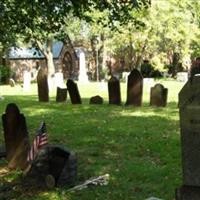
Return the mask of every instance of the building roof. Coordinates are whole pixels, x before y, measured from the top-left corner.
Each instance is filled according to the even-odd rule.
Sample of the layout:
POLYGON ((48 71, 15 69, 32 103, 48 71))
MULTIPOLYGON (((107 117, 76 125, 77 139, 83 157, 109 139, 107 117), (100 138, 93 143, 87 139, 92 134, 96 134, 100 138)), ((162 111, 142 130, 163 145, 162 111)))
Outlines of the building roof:
MULTIPOLYGON (((8 58, 11 59, 40 59, 44 58, 44 56, 42 52, 34 47, 30 48, 25 48, 11 47, 9 53, 8 58)), ((53 58, 58 58, 62 50, 63 46, 63 42, 59 41, 53 43, 52 52, 53 50, 53 58)))

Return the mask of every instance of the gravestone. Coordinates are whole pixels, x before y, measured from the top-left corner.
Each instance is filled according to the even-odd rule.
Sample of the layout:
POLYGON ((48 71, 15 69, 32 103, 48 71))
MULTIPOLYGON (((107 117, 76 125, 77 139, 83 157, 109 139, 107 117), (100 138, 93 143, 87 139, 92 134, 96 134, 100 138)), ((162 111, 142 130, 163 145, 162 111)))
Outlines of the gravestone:
POLYGON ((108 82, 108 86, 109 100, 109 104, 113 104, 120 105, 121 103, 121 96, 120 87, 120 83, 118 79, 116 77, 112 76, 110 80, 108 82))
POLYGON ((31 81, 31 73, 28 71, 24 71, 23 78, 23 91, 26 92, 30 91, 31 81))
POLYGON ((18 168, 22 169, 25 169, 27 165, 27 154, 30 146, 29 143, 28 133, 25 118, 23 114, 20 114, 20 112, 18 108, 15 104, 12 103, 7 105, 5 114, 2 115, 2 119, 3 125, 5 144, 6 150, 6 158, 8 162, 8 167, 12 169, 18 168))
POLYGON ((161 84, 156 84, 155 86, 151 88, 150 99, 150 105, 153 106, 161 107, 165 107, 167 103, 167 98, 168 90, 167 88, 163 88, 165 87, 161 84))
POLYGON ((63 74, 62 72, 56 72, 54 76, 55 86, 58 87, 62 88, 65 87, 64 79, 63 74))
POLYGON ((95 96, 94 96, 90 98, 90 102, 88 103, 93 104, 103 104, 103 98, 101 96, 97 95, 95 96))
POLYGON ((15 87, 15 83, 14 79, 10 78, 9 80, 9 84, 11 87, 15 87))
POLYGON ((183 184, 180 188, 176 190, 176 200, 200 200, 200 114, 199 116, 200 110, 200 76, 194 76, 192 81, 190 80, 186 83, 182 89, 179 94, 179 109, 180 121, 181 139, 182 161, 183 184))
POLYGON ((38 92, 39 101, 42 102, 48 102, 49 100, 49 92, 48 85, 47 70, 46 68, 40 68, 38 72, 37 78, 38 92))
POLYGON ((71 101, 72 104, 79 104, 83 103, 81 101, 81 99, 78 88, 76 83, 74 83, 74 81, 70 79, 68 79, 67 83, 67 87, 71 101))
POLYGON ((57 93, 56 98, 56 102, 66 102, 67 96, 67 88, 63 88, 57 87, 57 93))
POLYGON ((127 98, 126 105, 128 105, 141 106, 142 102, 143 85, 143 78, 141 74, 137 69, 133 69, 129 75, 128 77, 127 90, 127 98))
POLYGON ((50 186, 51 188, 55 186, 73 186, 75 183, 77 176, 77 160, 76 155, 72 152, 71 152, 60 146, 52 145, 45 145, 47 146, 41 148, 38 152, 35 159, 34 159, 30 169, 27 174, 27 181, 31 181, 33 178, 38 184, 39 185, 44 185, 45 182, 48 187, 50 186))

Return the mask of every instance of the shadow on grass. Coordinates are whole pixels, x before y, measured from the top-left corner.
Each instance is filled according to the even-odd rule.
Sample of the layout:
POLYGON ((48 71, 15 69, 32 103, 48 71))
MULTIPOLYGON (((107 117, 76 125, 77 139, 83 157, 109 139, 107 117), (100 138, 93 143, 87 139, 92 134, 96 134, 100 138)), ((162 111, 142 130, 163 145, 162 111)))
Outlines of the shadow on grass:
MULTIPOLYGON (((95 199, 100 191, 101 199, 118 199, 119 195, 123 199, 139 199, 144 199, 149 196, 149 192, 165 199, 173 199, 172 190, 180 183, 180 150, 179 133, 178 110, 176 102, 170 102, 166 108, 161 108, 149 107, 147 103, 142 107, 138 108, 130 106, 118 106, 105 104, 103 105, 88 105, 89 99, 83 99, 83 105, 71 105, 71 103, 57 103, 53 101, 49 103, 39 103, 36 96, 16 96, 14 100, 26 117, 29 131, 32 136, 42 119, 46 121, 49 138, 50 143, 59 144, 66 146, 76 152, 78 157, 78 182, 81 182, 91 177, 101 175, 107 173, 111 175, 111 179, 109 185, 103 188, 81 193, 81 200, 95 199)), ((31 186, 26 187, 21 182, 21 175, 17 173, 1 177, 3 180, 0 189, 5 185, 13 188, 15 183, 21 183, 10 193, 17 199, 24 197, 24 199, 35 198, 47 190, 31 186)), ((7 96, 0 106, 1 111, 4 112, 6 104, 13 100, 13 96, 7 96)), ((72 195, 69 199, 80 199, 80 192, 72 195)), ((55 189, 54 191, 58 197, 59 192, 55 189)), ((66 191, 65 188, 60 190, 66 191)))

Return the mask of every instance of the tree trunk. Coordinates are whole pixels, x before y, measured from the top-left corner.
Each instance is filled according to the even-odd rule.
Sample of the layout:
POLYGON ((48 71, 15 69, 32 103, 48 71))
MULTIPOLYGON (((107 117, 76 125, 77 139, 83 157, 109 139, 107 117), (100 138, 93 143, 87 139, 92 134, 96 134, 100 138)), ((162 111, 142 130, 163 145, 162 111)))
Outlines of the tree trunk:
POLYGON ((38 41, 36 41, 39 48, 42 53, 44 54, 46 61, 48 72, 48 82, 49 90, 51 91, 53 88, 53 77, 55 73, 55 68, 53 58, 52 48, 53 44, 53 39, 47 39, 46 47, 45 47, 38 41))

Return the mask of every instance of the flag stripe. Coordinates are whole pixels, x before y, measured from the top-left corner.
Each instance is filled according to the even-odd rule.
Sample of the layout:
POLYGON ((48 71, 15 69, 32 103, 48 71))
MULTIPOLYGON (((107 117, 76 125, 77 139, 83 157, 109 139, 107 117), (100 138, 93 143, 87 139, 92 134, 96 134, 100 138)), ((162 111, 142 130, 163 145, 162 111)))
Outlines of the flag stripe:
POLYGON ((48 140, 47 133, 38 133, 40 134, 36 135, 35 140, 34 138, 33 143, 29 152, 28 153, 27 160, 28 162, 32 162, 36 156, 37 153, 40 148, 45 145, 48 144, 48 140))

